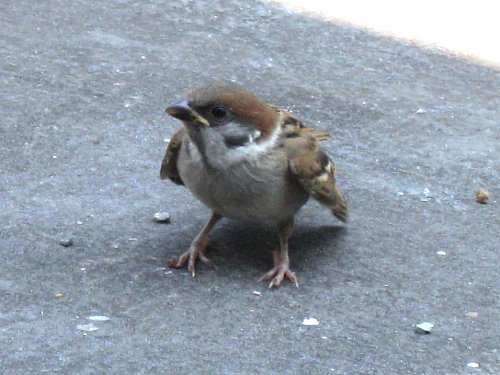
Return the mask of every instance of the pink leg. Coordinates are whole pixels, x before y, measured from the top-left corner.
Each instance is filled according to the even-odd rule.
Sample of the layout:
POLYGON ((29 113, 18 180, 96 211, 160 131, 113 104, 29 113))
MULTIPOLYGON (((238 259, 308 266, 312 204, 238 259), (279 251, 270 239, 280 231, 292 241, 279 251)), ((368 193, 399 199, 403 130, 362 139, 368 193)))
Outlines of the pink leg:
POLYGON ((208 239, 208 234, 215 225, 222 217, 222 216, 214 212, 213 211, 212 215, 201 231, 192 242, 189 249, 177 258, 172 258, 167 261, 167 263, 170 267, 177 268, 182 268, 187 264, 188 272, 191 272, 193 277, 195 277, 195 265, 197 258, 203 263, 211 267, 215 267, 211 260, 206 257, 205 253, 207 249, 208 239))
POLYGON ((293 217, 291 220, 278 224, 278 231, 280 243, 280 250, 273 252, 274 267, 268 272, 262 276, 260 280, 271 280, 268 288, 276 287, 280 285, 284 278, 286 278, 292 282, 298 287, 297 279, 294 273, 289 268, 288 244, 288 240, 293 231, 293 217))

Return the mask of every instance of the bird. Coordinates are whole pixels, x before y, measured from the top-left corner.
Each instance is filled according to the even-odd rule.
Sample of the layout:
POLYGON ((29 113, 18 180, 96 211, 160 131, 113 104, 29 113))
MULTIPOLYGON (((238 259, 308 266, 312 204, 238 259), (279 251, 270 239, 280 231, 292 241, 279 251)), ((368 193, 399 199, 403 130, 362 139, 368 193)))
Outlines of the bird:
POLYGON ((214 264, 207 256, 208 234, 222 217, 244 222, 271 223, 276 225, 279 241, 279 248, 273 252, 273 267, 259 279, 270 281, 269 288, 277 287, 287 280, 298 286, 297 276, 291 271, 288 250, 296 213, 311 197, 330 210, 333 215, 345 223, 348 216, 347 202, 335 179, 336 167, 319 143, 329 137, 328 132, 306 126, 294 115, 288 111, 265 101, 244 87, 230 83, 213 83, 192 90, 180 101, 166 108, 167 114, 181 121, 182 125, 171 138, 161 165, 160 176, 162 180, 169 179, 176 184, 186 186, 195 197, 211 210, 210 218, 185 252, 168 260, 167 264, 174 268, 186 268, 194 277, 197 260, 214 268, 214 264))

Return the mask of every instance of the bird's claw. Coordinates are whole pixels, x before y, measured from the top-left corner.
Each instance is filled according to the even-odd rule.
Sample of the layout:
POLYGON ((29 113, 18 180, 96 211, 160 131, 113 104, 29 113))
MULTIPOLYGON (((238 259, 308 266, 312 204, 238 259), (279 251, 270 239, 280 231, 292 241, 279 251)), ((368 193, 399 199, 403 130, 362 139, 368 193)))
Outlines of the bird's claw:
POLYGON ((299 286, 298 281, 296 275, 288 269, 285 270, 281 269, 276 270, 274 267, 273 269, 264 275, 260 280, 271 280, 271 281, 268 287, 269 289, 280 286, 282 282, 285 278, 294 283, 297 288, 299 286))
POLYGON ((195 269, 195 265, 197 260, 210 267, 217 269, 214 263, 204 254, 206 250, 206 246, 198 246, 200 245, 195 243, 190 246, 189 250, 185 252, 178 257, 173 257, 167 261, 167 265, 174 268, 182 268, 187 265, 187 269, 192 275, 194 278, 196 274, 195 269))
POLYGON ((297 288, 298 284, 297 278, 294 272, 289 269, 289 264, 288 260, 282 259, 279 254, 279 252, 274 252, 274 267, 269 271, 262 276, 259 281, 267 280, 271 280, 269 286, 270 290, 271 288, 280 286, 282 282, 285 278, 294 283, 297 288))

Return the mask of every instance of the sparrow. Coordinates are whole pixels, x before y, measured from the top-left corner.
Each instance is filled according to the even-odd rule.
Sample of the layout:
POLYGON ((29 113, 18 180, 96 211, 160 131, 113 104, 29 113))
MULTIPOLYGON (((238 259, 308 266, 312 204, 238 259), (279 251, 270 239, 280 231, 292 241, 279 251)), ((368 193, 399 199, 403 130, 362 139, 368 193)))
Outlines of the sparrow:
POLYGON ((289 239, 293 231, 294 217, 298 210, 312 197, 344 223, 347 218, 347 203, 335 180, 335 165, 320 146, 320 142, 330 137, 327 132, 307 127, 288 111, 267 103, 243 87, 231 84, 212 84, 190 91, 185 99, 165 109, 168 114, 182 121, 183 125, 171 138, 161 165, 160 177, 188 188, 194 196, 212 211, 211 217, 192 242, 188 250, 180 255, 167 261, 168 265, 175 268, 185 267, 195 277, 195 264, 198 260, 209 266, 215 266, 207 256, 208 233, 222 217, 241 221, 270 222, 276 224, 279 240, 279 249, 273 252, 274 267, 262 276, 261 280, 268 280, 270 288, 279 286, 285 278, 298 286, 297 277, 291 270, 288 251, 289 239))

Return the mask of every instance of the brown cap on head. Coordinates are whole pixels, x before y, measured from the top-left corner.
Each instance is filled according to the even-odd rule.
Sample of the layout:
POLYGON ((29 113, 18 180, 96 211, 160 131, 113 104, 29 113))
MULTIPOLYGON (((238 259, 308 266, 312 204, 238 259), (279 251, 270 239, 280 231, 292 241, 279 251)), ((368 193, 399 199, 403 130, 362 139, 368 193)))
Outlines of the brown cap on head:
POLYGON ((231 84, 214 84, 201 87, 192 91, 188 94, 187 103, 190 108, 194 109, 207 107, 215 105, 221 105, 227 108, 237 120, 248 123, 252 125, 261 132, 260 138, 263 139, 270 135, 277 125, 278 119, 278 114, 261 99, 251 92, 240 86, 231 84))

